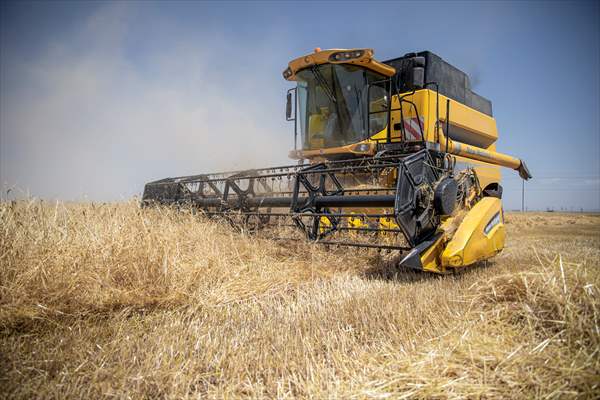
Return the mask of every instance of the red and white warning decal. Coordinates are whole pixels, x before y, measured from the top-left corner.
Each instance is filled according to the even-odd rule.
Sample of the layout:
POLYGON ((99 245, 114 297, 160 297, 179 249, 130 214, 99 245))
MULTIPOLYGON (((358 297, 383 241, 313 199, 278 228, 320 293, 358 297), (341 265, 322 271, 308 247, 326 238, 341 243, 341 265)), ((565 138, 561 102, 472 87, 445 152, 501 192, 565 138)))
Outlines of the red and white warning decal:
POLYGON ((417 117, 409 117, 403 119, 403 125, 405 133, 405 141, 422 141, 422 134, 424 130, 424 120, 422 116, 417 119, 417 117))

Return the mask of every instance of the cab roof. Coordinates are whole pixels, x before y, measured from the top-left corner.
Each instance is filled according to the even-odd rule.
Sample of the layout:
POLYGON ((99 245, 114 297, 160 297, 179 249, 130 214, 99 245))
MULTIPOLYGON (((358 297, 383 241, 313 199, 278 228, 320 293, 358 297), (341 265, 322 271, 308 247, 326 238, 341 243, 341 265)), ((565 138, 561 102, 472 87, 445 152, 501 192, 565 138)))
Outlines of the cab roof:
POLYGON ((348 49, 334 49, 322 50, 317 47, 314 52, 297 58, 289 62, 287 69, 283 71, 283 78, 290 81, 296 80, 296 73, 301 70, 314 65, 328 64, 352 64, 361 66, 388 77, 393 76, 396 72, 395 68, 373 59, 374 53, 373 49, 362 48, 348 49))

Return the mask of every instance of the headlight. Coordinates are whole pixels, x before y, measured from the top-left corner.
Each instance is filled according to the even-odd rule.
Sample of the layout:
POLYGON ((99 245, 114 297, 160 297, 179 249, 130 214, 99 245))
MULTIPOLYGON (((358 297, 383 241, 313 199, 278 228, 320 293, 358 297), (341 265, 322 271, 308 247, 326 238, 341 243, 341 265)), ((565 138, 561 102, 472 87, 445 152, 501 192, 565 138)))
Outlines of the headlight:
POLYGON ((290 67, 288 67, 283 73, 283 77, 286 79, 287 79, 292 76, 292 71, 290 67))
POLYGON ((370 150, 371 149, 371 145, 367 143, 361 143, 363 144, 359 144, 353 147, 353 150, 356 152, 366 152, 370 150))

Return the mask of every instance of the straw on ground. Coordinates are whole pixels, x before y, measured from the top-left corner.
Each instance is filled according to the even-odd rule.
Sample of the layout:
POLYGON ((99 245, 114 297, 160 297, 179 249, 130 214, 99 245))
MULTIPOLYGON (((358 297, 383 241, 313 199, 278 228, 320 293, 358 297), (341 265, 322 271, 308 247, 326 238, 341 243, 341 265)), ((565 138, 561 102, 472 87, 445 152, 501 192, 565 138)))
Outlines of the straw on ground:
POLYGON ((136 203, 114 204, 50 204, 33 201, 0 204, 0 397, 23 398, 153 397, 358 398, 448 397, 525 398, 598 397, 600 390, 599 284, 600 216, 557 214, 508 214, 508 247, 494 261, 457 275, 443 277, 396 270, 375 252, 323 248, 304 243, 280 244, 231 230, 227 225, 207 220, 195 214, 164 209, 139 209, 136 203))

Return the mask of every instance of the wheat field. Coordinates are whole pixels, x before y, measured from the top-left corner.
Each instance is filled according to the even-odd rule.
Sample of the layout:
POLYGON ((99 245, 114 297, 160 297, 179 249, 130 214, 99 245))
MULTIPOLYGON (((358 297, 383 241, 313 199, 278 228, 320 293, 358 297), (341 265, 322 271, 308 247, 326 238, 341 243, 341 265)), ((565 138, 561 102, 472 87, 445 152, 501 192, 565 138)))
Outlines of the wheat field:
POLYGON ((600 269, 600 215, 537 213, 507 213, 508 247, 492 261, 455 275, 438 276, 396 269, 390 259, 372 251, 326 248, 302 242, 281 243, 259 238, 190 212, 165 209, 140 209, 135 201, 113 204, 62 204, 34 200, 0 203, 0 397, 5 398, 339 398, 598 398, 600 394, 600 269))

